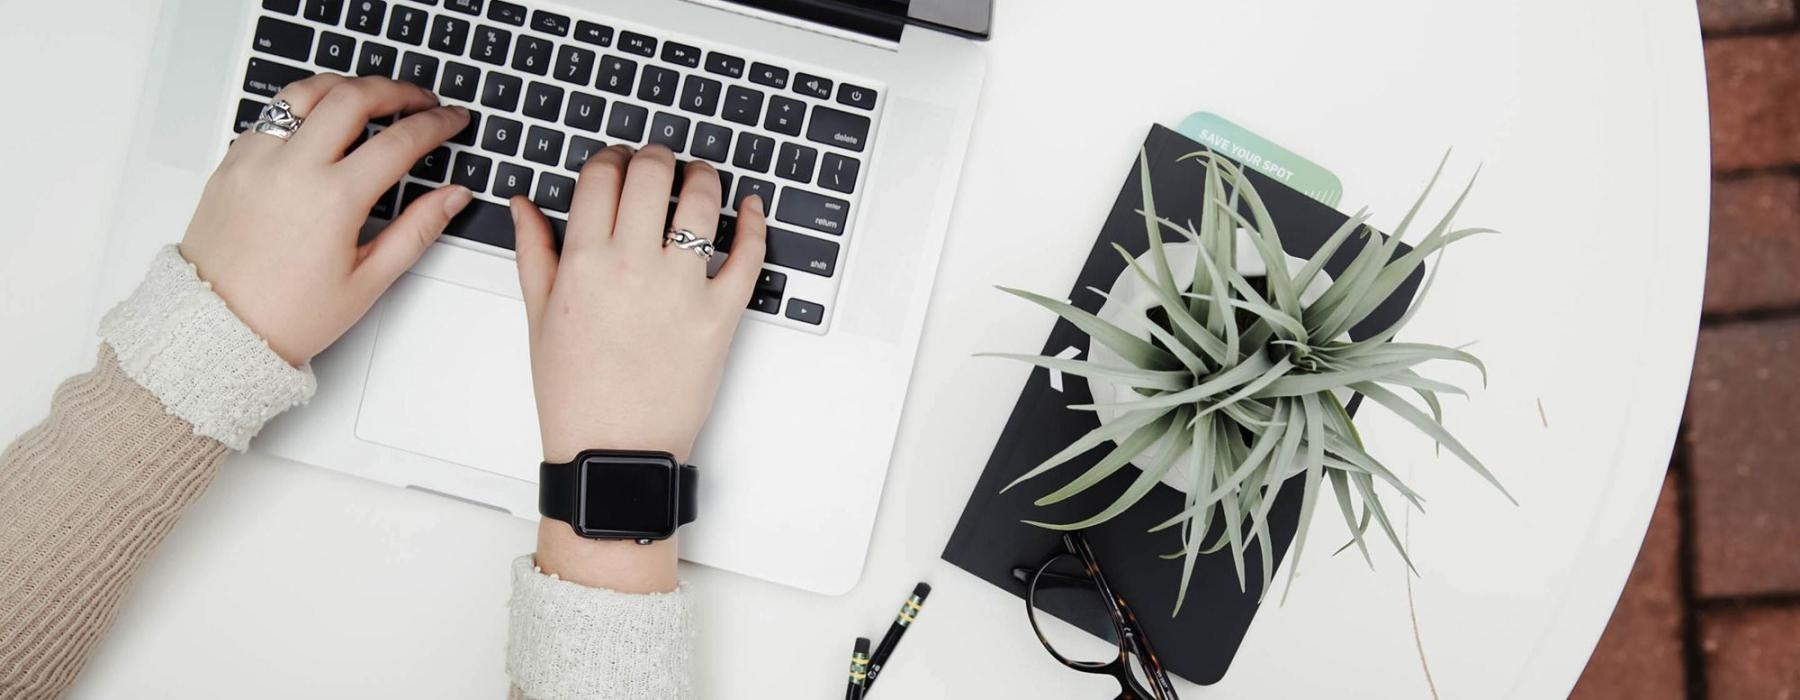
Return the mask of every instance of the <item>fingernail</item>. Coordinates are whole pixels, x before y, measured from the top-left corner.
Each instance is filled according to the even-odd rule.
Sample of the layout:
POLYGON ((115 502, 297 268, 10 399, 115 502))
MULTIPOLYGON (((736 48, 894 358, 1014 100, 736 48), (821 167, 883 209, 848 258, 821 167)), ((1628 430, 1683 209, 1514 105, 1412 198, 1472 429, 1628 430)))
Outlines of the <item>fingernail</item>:
POLYGON ((472 199, 472 192, 466 187, 459 185, 454 185, 450 194, 446 196, 443 202, 444 211, 447 217, 454 217, 469 204, 472 199))
POLYGON ((459 105, 453 105, 446 108, 452 112, 464 116, 468 115, 469 111, 466 107, 459 105))
POLYGON ((752 194, 745 200, 751 210, 760 215, 765 213, 764 203, 762 197, 758 194, 752 194))

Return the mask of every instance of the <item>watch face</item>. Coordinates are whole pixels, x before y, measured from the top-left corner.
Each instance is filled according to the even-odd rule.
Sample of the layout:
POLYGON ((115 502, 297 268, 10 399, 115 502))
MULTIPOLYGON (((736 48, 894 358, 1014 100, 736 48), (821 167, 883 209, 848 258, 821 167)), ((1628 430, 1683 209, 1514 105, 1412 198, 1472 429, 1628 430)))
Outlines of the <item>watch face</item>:
POLYGON ((656 455, 634 456, 609 455, 589 458, 582 463, 583 498, 579 524, 590 536, 613 537, 667 537, 675 530, 674 486, 677 467, 671 458, 656 455))

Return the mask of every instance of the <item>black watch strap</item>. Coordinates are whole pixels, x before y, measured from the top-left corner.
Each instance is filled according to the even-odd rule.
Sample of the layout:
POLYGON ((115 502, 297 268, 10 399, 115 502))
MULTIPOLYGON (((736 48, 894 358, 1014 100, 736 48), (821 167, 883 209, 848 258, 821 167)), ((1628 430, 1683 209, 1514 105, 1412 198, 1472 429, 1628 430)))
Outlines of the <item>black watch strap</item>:
MULTIPOLYGON (((580 496, 578 481, 580 457, 573 462, 560 464, 543 463, 540 467, 540 515, 575 525, 580 496)), ((699 469, 691 465, 681 465, 678 470, 677 483, 677 525, 686 525, 696 520, 699 469)))

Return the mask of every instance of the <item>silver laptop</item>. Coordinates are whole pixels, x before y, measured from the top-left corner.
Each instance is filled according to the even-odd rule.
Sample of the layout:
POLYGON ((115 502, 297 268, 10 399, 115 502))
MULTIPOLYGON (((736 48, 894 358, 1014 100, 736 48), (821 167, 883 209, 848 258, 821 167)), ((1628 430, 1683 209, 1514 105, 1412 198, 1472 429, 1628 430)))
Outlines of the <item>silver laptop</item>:
POLYGON ((604 145, 657 143, 717 166, 730 194, 718 236, 728 255, 735 202, 753 192, 772 202, 766 271, 745 316, 713 415, 691 459, 705 471, 701 521, 683 533, 684 559, 830 595, 848 591, 860 577, 918 344, 985 67, 979 40, 988 30, 990 0, 169 0, 157 31, 138 131, 123 180, 98 311, 130 291, 156 247, 178 240, 202 185, 231 139, 282 84, 319 72, 386 75, 420 84, 477 114, 467 130, 426 158, 371 212, 372 227, 430 188, 456 181, 478 193, 474 204, 355 330, 313 364, 321 384, 316 400, 269 425, 254 450, 536 518, 536 468, 541 457, 506 198, 531 196, 560 227, 581 161, 604 145))

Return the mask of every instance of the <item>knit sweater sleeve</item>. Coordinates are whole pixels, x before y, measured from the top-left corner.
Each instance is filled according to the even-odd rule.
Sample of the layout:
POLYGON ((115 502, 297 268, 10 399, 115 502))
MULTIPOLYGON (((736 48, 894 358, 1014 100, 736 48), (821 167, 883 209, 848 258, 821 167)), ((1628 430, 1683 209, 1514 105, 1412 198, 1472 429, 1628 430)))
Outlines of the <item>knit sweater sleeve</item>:
MULTIPOLYGON (((55 394, 48 417, 0 452, 0 699, 59 697, 67 691, 110 625, 139 571, 187 508, 209 486, 228 451, 244 449, 267 420, 311 397, 316 385, 309 367, 292 368, 242 323, 171 245, 159 253, 139 288, 102 320, 100 353, 93 369, 66 381, 55 394)), ((506 665, 516 697, 618 699, 692 697, 687 661, 691 645, 690 598, 685 589, 657 595, 632 595, 574 585, 538 571, 528 555, 512 563, 512 617, 506 665)))
POLYGON ((310 396, 314 382, 308 369, 289 366, 234 317, 172 247, 160 253, 141 286, 102 321, 103 344, 94 368, 65 382, 54 395, 49 416, 0 453, 0 698, 52 698, 64 694, 117 614, 121 602, 142 567, 188 507, 209 485, 229 448, 241 449, 267 419, 310 396))

